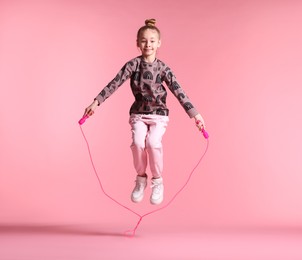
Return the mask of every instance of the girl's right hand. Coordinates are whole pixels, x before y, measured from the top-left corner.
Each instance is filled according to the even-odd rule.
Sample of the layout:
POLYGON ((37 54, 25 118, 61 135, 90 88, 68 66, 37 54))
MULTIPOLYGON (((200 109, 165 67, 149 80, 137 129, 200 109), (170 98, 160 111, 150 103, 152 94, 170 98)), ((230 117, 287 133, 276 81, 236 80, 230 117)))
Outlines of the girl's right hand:
POLYGON ((90 117, 91 116, 93 115, 95 110, 98 106, 98 101, 96 100, 94 100, 92 104, 86 108, 83 116, 87 116, 86 115, 90 117))
POLYGON ((194 117, 195 119, 195 123, 197 127, 200 131, 203 129, 205 129, 205 125, 203 117, 199 114, 198 114, 194 117))

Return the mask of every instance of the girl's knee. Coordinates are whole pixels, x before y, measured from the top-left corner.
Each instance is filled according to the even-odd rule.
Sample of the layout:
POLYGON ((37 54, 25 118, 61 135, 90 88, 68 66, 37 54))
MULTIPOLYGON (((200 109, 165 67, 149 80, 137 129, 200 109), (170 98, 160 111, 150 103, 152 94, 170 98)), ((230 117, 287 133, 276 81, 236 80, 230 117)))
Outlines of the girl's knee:
POLYGON ((146 148, 153 149, 157 149, 162 147, 162 143, 161 140, 150 138, 149 137, 146 141, 146 148))
POLYGON ((131 145, 132 150, 134 148, 139 150, 141 149, 145 149, 146 146, 145 141, 140 140, 136 140, 134 139, 131 145))

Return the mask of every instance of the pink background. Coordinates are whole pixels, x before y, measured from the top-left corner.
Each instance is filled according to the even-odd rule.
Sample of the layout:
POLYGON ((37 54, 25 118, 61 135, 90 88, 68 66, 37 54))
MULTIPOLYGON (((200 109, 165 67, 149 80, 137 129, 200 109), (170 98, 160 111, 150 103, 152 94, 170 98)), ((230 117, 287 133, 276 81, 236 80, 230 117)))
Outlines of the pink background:
MULTIPOLYGON (((144 219, 140 228, 192 226, 279 226, 302 227, 302 159, 301 119, 302 69, 301 0, 268 1, 212 1, 156 0, 149 3, 136 0, 114 1, 110 0, 94 1, 21 1, 0 1, 0 81, 1 91, 0 114, 1 121, 0 136, 0 225, 11 223, 117 223, 122 230, 136 223, 137 218, 109 201, 100 191, 89 160, 87 150, 77 122, 83 114, 84 109, 127 61, 140 54, 135 45, 136 31, 147 18, 156 18, 162 33, 162 44, 158 56, 173 69, 186 92, 205 119, 210 136, 210 145, 208 153, 196 171, 188 187, 169 208, 144 219)), ((133 100, 128 81, 98 109, 94 117, 87 120, 83 127, 89 141, 96 165, 106 190, 117 199, 143 214, 154 207, 149 205, 148 198, 141 204, 133 205, 129 199, 135 175, 129 146, 131 141, 128 120, 128 110, 133 100)), ((164 139, 166 200, 172 197, 185 180, 204 150, 205 142, 172 94, 168 92, 168 104, 171 110, 170 123, 164 139)))

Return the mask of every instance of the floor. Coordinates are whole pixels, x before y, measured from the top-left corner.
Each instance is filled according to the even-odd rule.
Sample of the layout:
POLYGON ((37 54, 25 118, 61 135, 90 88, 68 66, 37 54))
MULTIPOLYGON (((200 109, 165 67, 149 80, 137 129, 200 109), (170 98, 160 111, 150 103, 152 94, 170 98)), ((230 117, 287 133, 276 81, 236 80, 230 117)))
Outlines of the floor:
POLYGON ((153 259, 167 259, 230 260, 302 260, 302 230, 293 228, 221 229, 200 228, 198 229, 188 228, 176 231, 171 228, 156 230, 151 227, 144 227, 139 229, 134 237, 125 236, 123 228, 111 225, 104 227, 97 225, 39 225, 1 224, 0 229, 0 260, 67 260, 132 259, 142 259, 146 260, 153 259))

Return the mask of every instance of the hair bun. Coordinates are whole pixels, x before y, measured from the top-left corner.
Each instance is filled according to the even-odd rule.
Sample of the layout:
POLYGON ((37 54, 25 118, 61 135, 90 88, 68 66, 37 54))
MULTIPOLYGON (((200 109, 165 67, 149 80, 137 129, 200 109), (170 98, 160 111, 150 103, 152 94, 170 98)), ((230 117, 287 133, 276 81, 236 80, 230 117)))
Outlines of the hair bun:
POLYGON ((155 26, 156 22, 156 19, 148 19, 145 21, 145 25, 148 26, 155 26))

